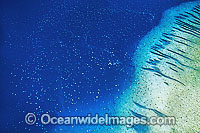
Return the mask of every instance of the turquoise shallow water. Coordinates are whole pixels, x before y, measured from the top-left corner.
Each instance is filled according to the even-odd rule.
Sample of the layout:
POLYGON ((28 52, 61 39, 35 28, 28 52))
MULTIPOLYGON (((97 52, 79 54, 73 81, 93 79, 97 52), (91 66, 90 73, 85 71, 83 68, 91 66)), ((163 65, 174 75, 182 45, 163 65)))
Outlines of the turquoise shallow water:
MULTIPOLYGON (((199 97, 200 93, 200 87, 199 83, 200 79, 200 38, 199 19, 200 21, 199 13, 200 9, 199 6, 200 2, 196 1, 182 4, 178 6, 165 11, 159 25, 146 35, 140 42, 134 57, 135 73, 136 77, 134 78, 133 85, 124 93, 119 101, 118 112, 121 115, 131 115, 130 109, 134 112, 148 117, 155 116, 174 116, 176 119, 176 125, 172 126, 148 126, 149 128, 145 131, 156 132, 196 132, 200 131, 199 123, 200 117, 199 115, 200 101, 199 97), (138 106, 139 104, 143 106, 138 106)), ((133 131, 138 132, 145 127, 139 127, 133 131)), ((127 130, 132 132, 132 129, 127 130)))

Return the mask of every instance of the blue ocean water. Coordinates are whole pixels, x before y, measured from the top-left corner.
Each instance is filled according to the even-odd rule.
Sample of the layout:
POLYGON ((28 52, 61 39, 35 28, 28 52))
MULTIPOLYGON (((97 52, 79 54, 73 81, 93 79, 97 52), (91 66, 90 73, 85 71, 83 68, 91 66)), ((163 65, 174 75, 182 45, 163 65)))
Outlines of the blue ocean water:
MULTIPOLYGON (((178 5, 188 0, 126 0, 122 1, 118 0, 37 0, 31 1, 1 0, 0 5, 0 71, 0 87, 1 91, 0 102, 1 113, 0 126, 0 131, 4 132, 13 131, 11 132, 36 131, 50 131, 54 130, 55 126, 43 126, 39 124, 32 126, 27 125, 24 121, 25 115, 29 112, 33 112, 38 116, 46 112, 56 116, 61 115, 85 115, 89 113, 95 114, 96 113, 102 114, 106 112, 115 112, 112 110, 115 103, 115 98, 120 96, 132 83, 134 68, 132 64, 134 51, 136 50, 138 42, 145 35, 154 27, 159 24, 163 12, 171 7, 178 5)), ((66 126, 66 129, 72 130, 77 127, 66 126)), ((82 127, 86 131, 88 127, 82 127)))

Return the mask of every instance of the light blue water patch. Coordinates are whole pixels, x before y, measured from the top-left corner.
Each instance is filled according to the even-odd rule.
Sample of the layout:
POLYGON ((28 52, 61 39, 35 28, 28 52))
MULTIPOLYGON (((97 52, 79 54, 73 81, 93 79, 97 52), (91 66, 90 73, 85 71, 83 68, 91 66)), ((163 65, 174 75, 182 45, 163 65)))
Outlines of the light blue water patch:
MULTIPOLYGON (((170 116, 174 116, 176 119, 176 125, 166 125, 158 126, 160 125, 149 126, 148 132, 171 132, 175 131, 180 132, 186 131, 189 132, 200 132, 199 122, 200 118, 199 114, 200 102, 199 96, 200 94, 199 80, 200 81, 199 75, 200 61, 200 13, 200 1, 195 2, 190 2, 182 4, 181 5, 170 9, 163 13, 163 17, 159 25, 150 32, 141 40, 134 56, 135 78, 133 83, 120 98, 119 103, 117 107, 119 115, 125 115, 127 116, 132 115, 137 117, 144 116, 149 118, 153 116, 165 117, 170 116)), ((139 125, 132 128, 134 132, 139 132, 139 125)), ((126 130, 131 132, 132 132, 131 128, 126 130)), ((125 128, 121 128, 120 130, 125 130, 125 128)))

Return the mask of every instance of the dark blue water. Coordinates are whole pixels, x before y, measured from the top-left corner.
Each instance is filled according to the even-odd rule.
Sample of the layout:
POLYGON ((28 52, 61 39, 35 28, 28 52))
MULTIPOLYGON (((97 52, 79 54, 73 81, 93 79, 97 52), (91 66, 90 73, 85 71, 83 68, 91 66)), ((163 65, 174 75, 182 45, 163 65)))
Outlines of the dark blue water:
POLYGON ((19 1, 15 0, 1 0, 0 5, 0 78, 0 87, 1 91, 0 96, 0 112, 1 116, 0 121, 0 131, 15 131, 38 130, 40 131, 53 129, 53 126, 48 126, 44 129, 39 126, 28 126, 24 121, 24 117, 27 112, 33 112, 38 115, 49 111, 53 115, 85 115, 88 113, 95 113, 112 112, 112 106, 118 103, 114 103, 114 99, 122 93, 125 89, 129 87, 132 81, 134 69, 132 65, 132 56, 137 47, 138 41, 154 27, 158 24, 163 12, 167 9, 187 1, 188 0, 90 0, 39 0, 29 1, 23 0, 19 1))

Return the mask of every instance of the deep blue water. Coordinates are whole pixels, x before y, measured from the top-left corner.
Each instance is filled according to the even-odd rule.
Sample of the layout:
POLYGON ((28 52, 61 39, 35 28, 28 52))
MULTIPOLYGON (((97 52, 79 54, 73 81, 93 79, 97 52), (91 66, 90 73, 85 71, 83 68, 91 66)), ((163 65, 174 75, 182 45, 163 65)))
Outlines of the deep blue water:
MULTIPOLYGON (((120 95, 123 91, 129 87, 132 81, 134 69, 132 65, 132 58, 135 50, 140 39, 159 23, 163 12, 167 9, 187 1, 188 0, 90 0, 39 0, 29 1, 23 0, 19 1, 15 0, 1 0, 0 5, 0 75, 0 87, 1 91, 0 100, 0 112, 1 116, 0 121, 0 131, 19 131, 27 129, 43 131, 42 127, 32 126, 28 126, 24 121, 24 117, 27 112, 33 112, 38 115, 45 112, 49 112, 55 115, 61 114, 68 115, 85 115, 88 113, 97 113, 112 112, 112 107, 114 104, 114 98, 120 95)), ((48 130, 55 127, 51 126, 47 126, 44 130, 48 130)))

